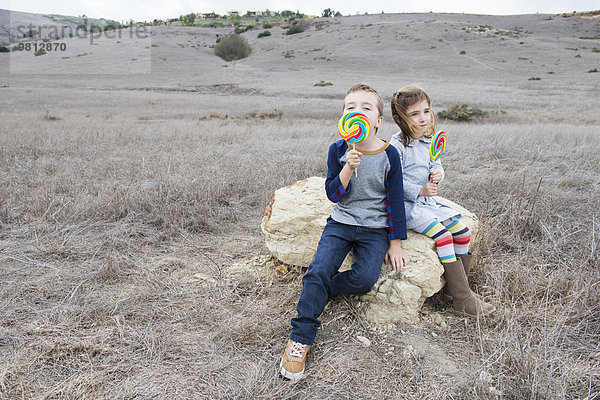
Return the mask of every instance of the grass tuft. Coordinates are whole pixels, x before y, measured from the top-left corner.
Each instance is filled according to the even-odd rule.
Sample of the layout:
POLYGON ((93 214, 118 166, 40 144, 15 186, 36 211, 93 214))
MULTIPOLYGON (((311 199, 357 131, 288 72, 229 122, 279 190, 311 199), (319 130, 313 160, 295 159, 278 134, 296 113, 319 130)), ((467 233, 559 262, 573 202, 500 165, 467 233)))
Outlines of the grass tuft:
POLYGON ((440 111, 437 115, 441 118, 456 121, 470 121, 481 118, 486 117, 488 113, 476 107, 471 107, 466 104, 457 104, 446 110, 440 111))
POLYGON ((50 115, 48 110, 46 110, 46 112, 44 116, 44 120, 51 121, 61 120, 60 119, 60 118, 56 116, 52 115, 50 115))

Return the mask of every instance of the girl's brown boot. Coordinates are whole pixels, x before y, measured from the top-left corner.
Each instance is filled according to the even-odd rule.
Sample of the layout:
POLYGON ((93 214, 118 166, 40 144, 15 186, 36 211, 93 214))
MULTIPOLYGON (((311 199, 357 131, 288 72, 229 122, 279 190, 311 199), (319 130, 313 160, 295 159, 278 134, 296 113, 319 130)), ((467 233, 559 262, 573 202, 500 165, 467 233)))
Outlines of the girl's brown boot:
POLYGON ((453 299, 453 310, 458 313, 463 313, 473 317, 488 315, 495 311, 495 307, 492 305, 483 301, 474 294, 469 287, 467 277, 460 257, 456 262, 443 264, 445 271, 446 285, 449 292, 453 299))

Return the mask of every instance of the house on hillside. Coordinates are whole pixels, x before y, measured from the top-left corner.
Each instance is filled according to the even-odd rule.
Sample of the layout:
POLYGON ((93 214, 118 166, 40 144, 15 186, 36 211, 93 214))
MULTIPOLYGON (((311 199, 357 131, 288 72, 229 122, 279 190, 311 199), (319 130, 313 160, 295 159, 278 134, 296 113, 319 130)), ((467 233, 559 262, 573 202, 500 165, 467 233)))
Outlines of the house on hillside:
POLYGON ((255 17, 257 16, 261 16, 263 15, 263 11, 247 11, 247 16, 255 17))
POLYGON ((239 12, 237 11, 229 11, 228 14, 229 17, 239 17, 239 12))
POLYGON ((214 19, 218 17, 218 16, 216 13, 212 12, 210 13, 196 13, 195 19, 214 19))

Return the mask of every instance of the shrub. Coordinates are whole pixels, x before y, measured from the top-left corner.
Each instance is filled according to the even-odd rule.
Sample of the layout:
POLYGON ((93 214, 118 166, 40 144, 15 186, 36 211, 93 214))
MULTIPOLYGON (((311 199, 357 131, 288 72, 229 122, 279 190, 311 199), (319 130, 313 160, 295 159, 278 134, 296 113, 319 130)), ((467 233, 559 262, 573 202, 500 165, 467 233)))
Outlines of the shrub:
POLYGON ((38 56, 46 54, 46 51, 42 49, 35 51, 34 54, 36 56, 38 56))
POLYGON ((0 52, 10 52, 10 49, 8 47, 4 46, 0 46, 0 52))
POLYGON ((254 25, 240 26, 242 25, 235 27, 234 33, 239 34, 243 33, 254 28, 254 25))
POLYGON ((267 22, 268 23, 263 23, 263 28, 265 29, 269 29, 273 27, 273 25, 272 24, 267 22))
POLYGON ((48 110, 46 110, 46 115, 45 113, 44 119, 50 121, 55 121, 60 119, 59 117, 52 115, 50 115, 48 110))
POLYGON ((286 35, 290 35, 298 33, 304 32, 305 28, 302 25, 298 24, 294 24, 288 28, 286 32, 286 35))
POLYGON ((470 121, 475 118, 487 116, 487 112, 475 107, 470 107, 466 104, 457 105, 452 106, 449 110, 441 111, 438 114, 439 117, 456 121, 470 121))
POLYGON ((267 30, 258 34, 258 38, 266 37, 267 36, 271 36, 271 32, 267 30))
POLYGON ((213 21, 203 25, 206 27, 216 28, 229 26, 230 25, 221 22, 213 21))
POLYGON ((214 54, 220 57, 226 61, 231 61, 241 59, 246 57, 250 54, 252 50, 250 46, 245 38, 237 34, 231 34, 220 40, 218 44, 214 48, 214 54))
POLYGON ((254 111, 247 114, 246 114, 245 118, 248 119, 279 119, 283 117, 283 112, 279 110, 275 110, 271 112, 265 112, 259 113, 254 111))

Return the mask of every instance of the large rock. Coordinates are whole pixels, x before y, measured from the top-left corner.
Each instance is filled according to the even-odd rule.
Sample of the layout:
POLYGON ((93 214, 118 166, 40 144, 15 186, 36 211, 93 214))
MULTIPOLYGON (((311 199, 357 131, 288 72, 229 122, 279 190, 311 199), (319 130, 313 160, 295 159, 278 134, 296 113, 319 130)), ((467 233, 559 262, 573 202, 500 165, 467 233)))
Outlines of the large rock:
MULTIPOLYGON (((266 238, 266 245, 274 257, 286 264, 307 267, 313 259, 321 233, 325 225, 333 204, 327 199, 324 188, 324 178, 312 177, 277 190, 266 210, 261 224, 261 228, 266 238)), ((404 322, 413 323, 418 321, 420 310, 426 298, 438 292, 444 286, 443 269, 435 250, 435 244, 432 239, 409 230, 407 240, 403 241, 403 247, 408 264, 401 273, 394 272, 389 265, 384 264, 378 281, 370 292, 362 297, 366 305, 365 310, 367 319, 372 322, 404 322)), ((437 200, 453 207, 463 215, 462 220, 471 230, 474 239, 478 230, 478 219, 473 213, 446 199, 437 196, 437 200)), ((353 261, 350 253, 341 269, 348 268, 353 261)))

